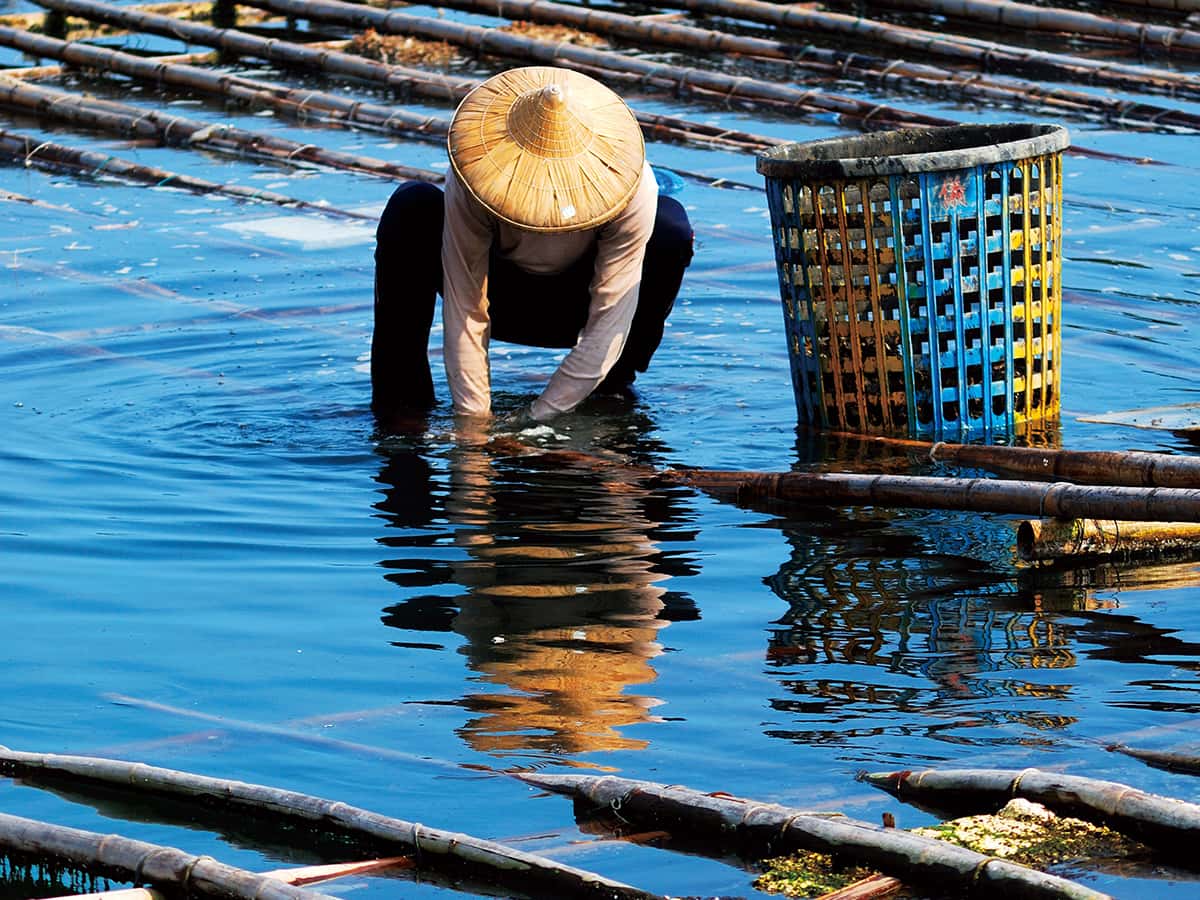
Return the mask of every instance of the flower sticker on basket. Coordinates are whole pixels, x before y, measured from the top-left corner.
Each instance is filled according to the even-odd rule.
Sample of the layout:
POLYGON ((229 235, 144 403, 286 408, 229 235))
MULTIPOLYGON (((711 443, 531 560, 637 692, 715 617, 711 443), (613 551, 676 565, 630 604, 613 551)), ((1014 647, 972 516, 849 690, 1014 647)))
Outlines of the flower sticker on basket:
POLYGON ((934 201, 932 213, 936 216, 946 216, 952 212, 972 205, 974 201, 974 180, 968 175, 964 176, 962 173, 946 174, 940 181, 933 185, 931 193, 934 201))

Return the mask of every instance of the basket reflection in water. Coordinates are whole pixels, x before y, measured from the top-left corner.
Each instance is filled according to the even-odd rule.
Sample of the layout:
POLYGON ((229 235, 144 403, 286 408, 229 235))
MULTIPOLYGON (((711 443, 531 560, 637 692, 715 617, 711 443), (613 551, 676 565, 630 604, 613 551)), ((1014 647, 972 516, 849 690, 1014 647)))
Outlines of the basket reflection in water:
POLYGON ((765 176, 797 409, 802 423, 867 433, 906 433, 910 436, 1009 436, 1024 423, 1056 417, 1059 407, 1062 184, 1061 153, 1069 141, 1061 127, 1017 124, 908 130, 781 146, 759 156, 758 171, 765 176))

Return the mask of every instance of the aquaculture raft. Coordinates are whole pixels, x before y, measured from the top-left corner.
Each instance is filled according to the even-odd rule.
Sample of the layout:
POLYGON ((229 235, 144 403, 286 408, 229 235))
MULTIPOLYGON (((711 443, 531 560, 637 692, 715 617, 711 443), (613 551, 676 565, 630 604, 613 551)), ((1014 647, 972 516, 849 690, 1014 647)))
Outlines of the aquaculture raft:
POLYGON ((1066 129, 1055 125, 1002 124, 897 131, 782 146, 763 152, 756 164, 766 183, 797 410, 802 423, 851 431, 942 437, 1008 435, 1025 423, 1056 416, 1059 408, 1061 277, 1061 153, 1069 145, 1066 129))

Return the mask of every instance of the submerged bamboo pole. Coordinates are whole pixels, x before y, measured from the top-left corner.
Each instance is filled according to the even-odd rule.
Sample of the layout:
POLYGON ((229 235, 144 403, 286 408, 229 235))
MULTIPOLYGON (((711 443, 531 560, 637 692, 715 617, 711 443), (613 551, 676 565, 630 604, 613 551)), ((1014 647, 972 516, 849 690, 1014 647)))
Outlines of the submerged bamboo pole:
POLYGON ((1146 793, 1119 783, 1029 769, 1021 770, 931 770, 864 774, 862 780, 908 801, 938 805, 974 808, 999 807, 1015 796, 1041 803, 1057 813, 1109 826, 1149 845, 1178 854, 1184 864, 1194 868, 1200 864, 1195 851, 1200 835, 1200 806, 1171 798, 1146 793))
POLYGON ((551 0, 435 0, 436 6, 483 13, 499 17, 565 25, 603 35, 627 39, 649 45, 710 53, 730 53, 785 61, 835 78, 858 77, 907 91, 918 90, 937 95, 955 95, 972 99, 1045 109, 1064 114, 1101 119, 1119 124, 1133 122, 1193 130, 1200 128, 1200 115, 1179 109, 1126 101, 1014 78, 1006 79, 956 72, 938 66, 786 42, 778 39, 739 35, 672 22, 664 22, 591 7, 580 7, 551 0))
POLYGON ((673 834, 688 833, 726 848, 734 835, 759 857, 801 849, 836 855, 900 877, 913 884, 933 885, 941 892, 974 896, 1042 898, 1103 898, 1108 896, 1067 880, 931 838, 922 837, 900 829, 880 827, 844 817, 816 816, 796 809, 618 777, 519 773, 514 776, 531 785, 616 810, 624 821, 643 826, 667 827, 673 834))
POLYGON ((1100 61, 1072 55, 1017 47, 996 42, 920 29, 829 11, 805 4, 779 4, 757 0, 657 0, 658 5, 789 28, 806 33, 820 33, 858 40, 875 45, 901 48, 923 59, 938 57, 972 65, 984 71, 1015 72, 1054 77, 1119 88, 1200 97, 1200 80, 1192 73, 1100 61))
POLYGON ((1106 750, 1123 754, 1139 760, 1152 767, 1169 771, 1193 775, 1200 775, 1200 755, 1165 751, 1160 751, 1130 747, 1120 743, 1107 745, 1106 750))
POLYGON ((202 776, 180 771, 103 758, 29 753, 0 748, 0 771, 9 775, 70 783, 73 787, 102 786, 127 792, 165 796, 252 815, 302 821, 341 831, 377 844, 412 851, 420 866, 485 873, 491 882, 522 893, 536 892, 555 897, 592 897, 613 900, 653 900, 654 895, 604 877, 490 841, 393 818, 339 802, 267 786, 202 776))
POLYGON ((241 900, 333 900, 330 896, 290 885, 271 877, 256 874, 221 863, 207 856, 196 856, 175 848, 152 844, 112 834, 105 835, 0 813, 0 848, 13 852, 58 858, 78 867, 116 872, 129 881, 145 881, 165 889, 181 890, 190 895, 241 900))
POLYGON ((246 201, 261 202, 314 212, 336 217, 366 221, 374 217, 269 191, 232 184, 223 184, 172 171, 140 164, 112 155, 67 146, 28 135, 0 130, 0 153, 24 166, 55 170, 69 170, 89 177, 106 176, 158 187, 172 187, 200 194, 216 194, 246 201))
POLYGON ((411 179, 433 182, 443 181, 443 174, 368 157, 344 153, 267 134, 238 128, 220 123, 208 123, 108 100, 84 97, 65 91, 5 78, 0 74, 0 105, 31 111, 38 115, 84 127, 127 136, 150 138, 167 145, 197 147, 238 155, 251 155, 293 165, 301 162, 391 179, 411 179))
POLYGON ((1200 33, 1190 28, 1127 21, 1083 11, 1053 7, 1035 6, 1010 0, 883 0, 882 5, 902 9, 926 12, 988 25, 996 25, 1026 31, 1045 31, 1100 38, 1135 44, 1139 49, 1169 52, 1180 50, 1195 52, 1200 50, 1200 33))
MULTIPOLYGON (((746 100, 786 110, 794 114, 834 113, 843 121, 884 123, 915 126, 952 124, 954 120, 817 90, 804 90, 783 84, 735 76, 722 72, 668 64, 570 44, 539 41, 499 30, 332 0, 250 0, 245 4, 284 15, 315 21, 374 28, 381 32, 443 40, 488 53, 550 65, 579 64, 598 70, 619 72, 671 83, 677 91, 690 91, 699 88, 729 100, 746 100)), ((38 0, 47 3, 61 3, 65 0, 38 0)))
POLYGON ((1140 522, 1085 519, 1034 519, 1021 522, 1017 529, 1016 545, 1019 556, 1026 561, 1046 561, 1069 557, 1120 556, 1132 557, 1200 550, 1200 524, 1172 522, 1140 522))

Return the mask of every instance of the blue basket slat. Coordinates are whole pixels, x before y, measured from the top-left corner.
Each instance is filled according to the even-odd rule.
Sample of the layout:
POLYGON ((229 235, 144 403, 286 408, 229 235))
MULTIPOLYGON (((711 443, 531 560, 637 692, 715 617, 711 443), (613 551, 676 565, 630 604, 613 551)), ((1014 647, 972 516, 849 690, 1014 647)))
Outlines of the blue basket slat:
MULTIPOLYGON (((961 436, 1010 433, 1027 406, 1016 402, 1015 392, 1037 390, 1033 383, 1056 371, 1057 321, 1047 341, 1033 331, 1033 322, 1057 309, 1057 293, 1042 308, 1024 301, 1038 280, 1057 275, 1058 245, 1047 258, 1051 265, 1043 273, 1039 254, 1024 271, 1027 252, 1014 252, 1014 242, 1045 242, 1046 234, 1026 233, 1019 213, 1057 201, 1061 183, 1055 155, 1067 145, 1066 131, 1055 126, 1010 126, 964 126, 917 135, 910 131, 816 142, 830 149, 771 152, 760 158, 759 171, 766 175, 798 413, 803 422, 869 431, 894 425, 914 436, 961 436), (914 156, 888 157, 906 146, 924 148, 914 156), (905 406, 898 408, 898 374, 903 374, 905 406), (790 210, 783 207, 785 192, 793 198, 790 210), (1013 323, 1015 310, 1030 322, 1013 323), (1047 187, 1046 168, 1056 175, 1047 187), (1016 364, 1031 370, 1018 377, 1016 364)), ((1053 222, 1043 212, 1032 225, 1061 229, 1056 210, 1053 222)))

